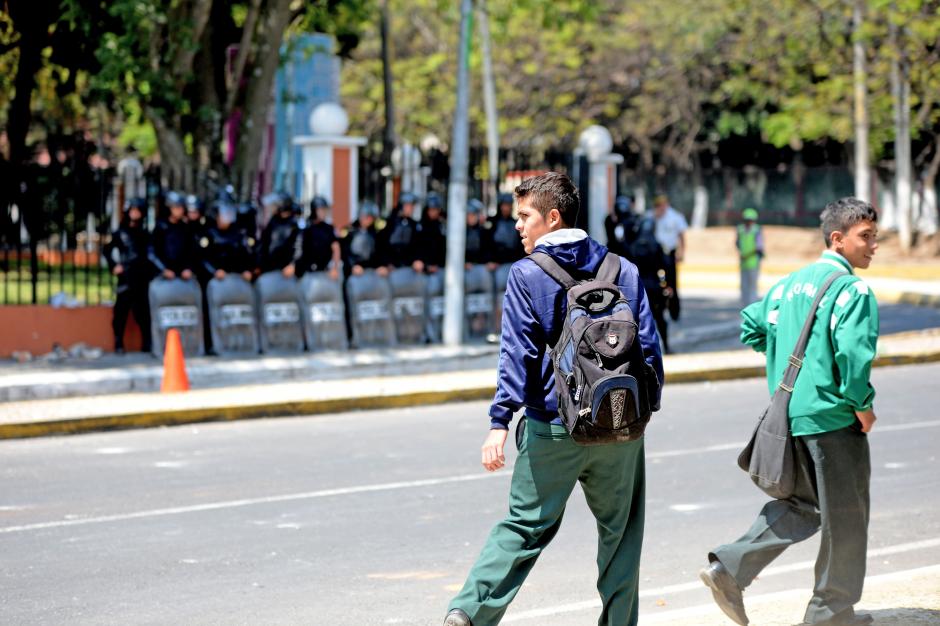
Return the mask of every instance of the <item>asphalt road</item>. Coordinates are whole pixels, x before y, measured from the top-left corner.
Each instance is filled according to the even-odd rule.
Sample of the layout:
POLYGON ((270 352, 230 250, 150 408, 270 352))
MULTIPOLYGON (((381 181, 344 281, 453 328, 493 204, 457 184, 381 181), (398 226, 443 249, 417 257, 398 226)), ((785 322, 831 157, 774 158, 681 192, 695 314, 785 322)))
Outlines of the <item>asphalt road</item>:
MULTIPOLYGON (((412 409, 206 425, 0 443, 0 624, 439 624, 449 600, 464 578, 492 525, 505 513, 510 470, 488 475, 479 466, 478 449, 487 427, 485 402, 412 409)), ((768 394, 762 380, 671 386, 647 436, 648 483, 647 528, 641 577, 641 617, 646 621, 711 602, 696 576, 708 549, 743 534, 764 500, 733 462, 768 394)), ((879 425, 872 437, 873 473, 869 576, 940 564, 940 389, 940 364, 877 369, 879 425)), ((579 490, 574 491, 559 535, 540 560, 507 617, 507 624, 591 625, 596 619, 595 525, 579 490)), ((817 540, 810 540, 786 552, 748 591, 748 597, 792 588, 810 590, 817 540)))

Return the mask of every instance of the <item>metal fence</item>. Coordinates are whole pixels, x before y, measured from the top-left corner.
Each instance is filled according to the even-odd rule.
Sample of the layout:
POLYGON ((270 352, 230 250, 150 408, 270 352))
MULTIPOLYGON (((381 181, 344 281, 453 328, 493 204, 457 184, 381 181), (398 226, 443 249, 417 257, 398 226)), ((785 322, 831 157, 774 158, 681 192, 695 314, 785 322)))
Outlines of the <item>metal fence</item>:
MULTIPOLYGON (((128 167, 98 168, 77 159, 59 158, 27 167, 21 179, 2 186, 13 191, 0 198, 0 305, 37 304, 72 306, 107 304, 113 300, 115 282, 102 255, 111 233, 117 227, 125 200, 132 195, 144 195, 148 201, 147 227, 151 227, 162 214, 164 191, 176 188, 209 199, 229 182, 233 183, 237 200, 257 200, 262 189, 287 189, 308 197, 311 184, 300 173, 282 174, 270 180, 258 174, 246 186, 239 181, 225 181, 206 171, 170 172, 133 163, 131 169, 140 175, 128 178, 128 167)), ((706 172, 702 179, 708 198, 708 225, 735 224, 742 207, 753 206, 761 211, 761 222, 815 227, 820 211, 829 200, 852 193, 852 175, 845 167, 787 168, 770 169, 748 168, 706 172)), ((499 161, 500 190, 508 191, 525 176, 547 169, 568 172, 582 191, 582 206, 588 206, 586 159, 561 150, 542 152, 520 149, 502 149, 499 161)), ((674 207, 691 217, 695 184, 689 174, 675 173, 640 178, 632 171, 620 170, 618 177, 618 193, 634 194, 641 187, 648 198, 657 193, 668 193, 674 207)), ((359 166, 359 200, 371 199, 387 213, 394 172, 381 161, 381 155, 362 151, 359 166)), ((485 147, 473 147, 470 154, 469 195, 490 204, 492 192, 485 147)), ((433 149, 421 162, 427 177, 427 188, 445 198, 450 174, 447 155, 433 149)), ((586 211, 582 211, 578 226, 586 224, 586 211)))

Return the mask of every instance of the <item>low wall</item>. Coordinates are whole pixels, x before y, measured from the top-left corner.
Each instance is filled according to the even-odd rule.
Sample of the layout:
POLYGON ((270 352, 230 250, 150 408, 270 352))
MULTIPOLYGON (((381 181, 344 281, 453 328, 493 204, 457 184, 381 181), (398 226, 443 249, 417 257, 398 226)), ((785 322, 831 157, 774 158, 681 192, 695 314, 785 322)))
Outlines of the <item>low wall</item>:
MULTIPOLYGON (((0 358, 9 358, 14 351, 29 351, 34 357, 50 352, 56 343, 66 349, 79 342, 108 351, 113 351, 112 310, 111 306, 90 306, 75 308, 57 308, 46 305, 0 306, 0 358)), ((135 321, 131 315, 125 333, 125 346, 128 351, 139 350, 141 345, 141 334, 135 321)))

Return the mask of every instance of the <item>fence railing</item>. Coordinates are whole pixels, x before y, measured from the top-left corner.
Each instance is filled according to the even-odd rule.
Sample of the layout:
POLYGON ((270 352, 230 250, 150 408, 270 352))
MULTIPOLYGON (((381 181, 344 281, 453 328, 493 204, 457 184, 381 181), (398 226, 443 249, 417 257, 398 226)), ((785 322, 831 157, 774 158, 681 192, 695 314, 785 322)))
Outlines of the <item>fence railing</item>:
MULTIPOLYGON (((237 199, 257 201, 263 189, 285 189, 307 197, 314 181, 306 181, 300 172, 254 177, 247 186, 239 181, 225 181, 206 171, 169 172, 135 163, 119 163, 116 168, 96 168, 84 163, 54 162, 27 168, 22 180, 14 181, 11 201, 0 204, 0 305, 41 304, 72 306, 107 304, 113 301, 115 283, 103 255, 112 231, 117 227, 125 201, 132 196, 143 195, 148 201, 147 226, 151 228, 164 211, 163 198, 166 191, 176 189, 208 199, 231 182, 237 199), (251 197, 237 197, 244 188, 251 197)), ((704 173, 702 180, 708 199, 707 225, 735 224, 742 208, 752 206, 761 211, 761 222, 815 227, 820 211, 829 200, 852 193, 852 174, 845 166, 792 169, 729 168, 704 173)), ((515 173, 550 169, 568 172, 582 190, 582 205, 587 206, 587 163, 564 150, 536 154, 518 149, 500 150, 499 173, 503 188, 509 189, 515 173)), ((634 194, 641 187, 648 198, 661 191, 669 194, 673 206, 691 218, 695 189, 691 174, 675 173, 641 178, 629 171, 620 171, 617 186, 620 193, 634 194)), ((389 180, 396 174, 382 163, 380 155, 362 151, 359 166, 359 200, 370 199, 387 212, 389 180)), ((491 192, 485 147, 473 147, 470 154, 469 195, 489 204, 491 192)), ((428 191, 437 191, 445 199, 450 172, 446 155, 432 150, 424 159, 428 191)))

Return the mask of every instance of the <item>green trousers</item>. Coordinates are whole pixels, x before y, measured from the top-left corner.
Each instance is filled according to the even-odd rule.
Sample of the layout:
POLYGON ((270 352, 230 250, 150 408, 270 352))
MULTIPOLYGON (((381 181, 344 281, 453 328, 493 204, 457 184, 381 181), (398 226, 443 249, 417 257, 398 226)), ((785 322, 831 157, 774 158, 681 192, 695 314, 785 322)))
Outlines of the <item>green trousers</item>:
POLYGON ((861 597, 865 577, 869 512, 870 457, 867 436, 854 428, 849 427, 832 432, 796 437, 798 476, 795 495, 787 500, 773 500, 765 505, 747 533, 733 543, 721 546, 708 555, 711 561, 718 560, 725 566, 742 589, 748 586, 766 566, 790 545, 805 540, 821 530, 820 549, 816 560, 814 593, 806 610, 804 622, 813 623, 827 620, 838 614, 851 614, 861 597))
POLYGON ((588 504, 597 521, 598 535, 598 589, 603 604, 598 624, 617 626, 636 625, 638 617, 638 576, 644 521, 644 440, 597 446, 581 446, 573 442, 563 427, 527 418, 524 435, 519 439, 519 453, 514 467, 510 493, 509 512, 506 518, 495 526, 460 592, 450 603, 449 609, 460 608, 468 614, 474 626, 490 626, 499 622, 544 548, 548 545, 559 529, 567 501, 576 483, 580 482, 588 504))

